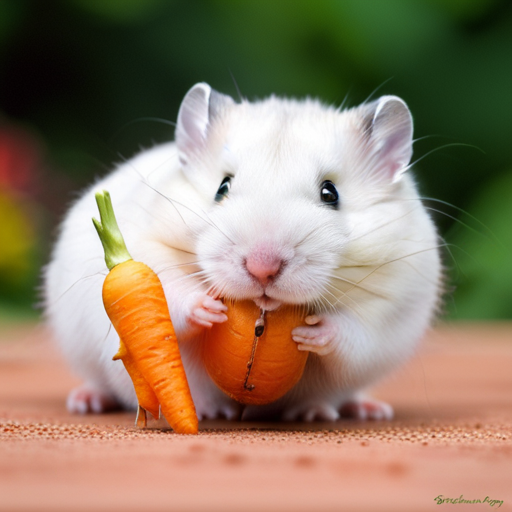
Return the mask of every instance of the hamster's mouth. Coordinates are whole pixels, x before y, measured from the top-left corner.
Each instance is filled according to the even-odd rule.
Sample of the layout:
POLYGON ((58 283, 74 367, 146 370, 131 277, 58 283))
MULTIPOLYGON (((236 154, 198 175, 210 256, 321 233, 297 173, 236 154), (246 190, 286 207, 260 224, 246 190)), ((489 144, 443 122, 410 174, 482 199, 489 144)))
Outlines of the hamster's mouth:
POLYGON ((273 299, 269 297, 265 294, 263 294, 263 295, 254 299, 255 304, 262 309, 268 311, 272 311, 278 308, 281 304, 281 302, 277 300, 273 299))

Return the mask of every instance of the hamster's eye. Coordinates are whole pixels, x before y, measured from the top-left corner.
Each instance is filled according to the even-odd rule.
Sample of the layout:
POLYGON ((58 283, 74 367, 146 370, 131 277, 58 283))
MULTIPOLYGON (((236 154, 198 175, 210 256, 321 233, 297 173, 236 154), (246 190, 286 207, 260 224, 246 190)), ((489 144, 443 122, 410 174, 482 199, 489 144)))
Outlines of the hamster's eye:
POLYGON ((323 203, 334 208, 338 207, 339 200, 339 196, 336 187, 332 181, 326 180, 321 184, 320 191, 320 196, 323 203))
POLYGON ((231 176, 226 176, 222 181, 219 187, 215 196, 215 201, 218 202, 222 201, 227 195, 230 189, 231 185, 231 176))

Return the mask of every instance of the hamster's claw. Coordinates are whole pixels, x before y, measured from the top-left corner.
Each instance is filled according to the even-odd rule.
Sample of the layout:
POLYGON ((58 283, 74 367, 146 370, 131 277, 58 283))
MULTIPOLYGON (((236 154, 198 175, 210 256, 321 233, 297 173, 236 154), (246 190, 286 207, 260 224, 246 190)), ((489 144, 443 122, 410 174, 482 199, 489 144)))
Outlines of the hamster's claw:
POLYGON ((335 349, 337 341, 340 335, 338 325, 327 316, 312 315, 305 318, 305 322, 309 325, 295 328, 292 332, 292 338, 298 345, 298 350, 310 351, 322 356, 329 354, 335 349))

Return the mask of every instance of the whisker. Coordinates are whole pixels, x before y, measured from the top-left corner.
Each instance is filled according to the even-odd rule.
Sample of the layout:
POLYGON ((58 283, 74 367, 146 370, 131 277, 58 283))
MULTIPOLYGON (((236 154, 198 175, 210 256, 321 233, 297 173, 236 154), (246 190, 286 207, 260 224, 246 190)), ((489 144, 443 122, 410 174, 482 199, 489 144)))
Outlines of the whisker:
POLYGON ((191 261, 193 262, 184 263, 180 263, 174 264, 159 268, 157 273, 167 272, 172 270, 185 268, 188 267, 198 265, 198 261, 191 261))
POLYGON ((415 211, 421 207, 419 205, 417 208, 413 209, 398 217, 396 217, 362 234, 355 238, 351 239, 351 241, 355 241, 360 239, 383 228, 406 217, 411 214, 415 211))
MULTIPOLYGON (((325 295, 322 292, 321 296, 321 300, 329 305, 330 309, 334 311, 335 309, 335 307, 325 295)), ((321 303, 322 306, 325 306, 325 304, 321 303)), ((336 297, 333 298, 337 299, 336 297)), ((325 291, 327 291, 326 289, 325 291)), ((332 293, 331 294, 332 296, 332 293)))
POLYGON ((358 303, 353 301, 355 305, 355 307, 352 306, 343 300, 343 297, 338 297, 335 302, 335 303, 330 305, 333 313, 337 313, 337 309, 340 305, 355 314, 359 314, 363 312, 363 309, 357 304, 358 303))
POLYGON ((362 311, 362 310, 359 304, 351 297, 345 292, 339 289, 331 283, 328 283, 329 286, 338 292, 339 292, 343 295, 341 296, 337 296, 328 290, 324 290, 335 298, 335 302, 333 306, 333 309, 335 309, 336 305, 340 303, 344 305, 345 307, 349 307, 346 303, 342 301, 342 297, 345 298, 345 297, 351 301, 358 310, 362 311))
POLYGON ((177 127, 177 123, 171 121, 164 118, 149 116, 143 117, 135 119, 124 124, 114 135, 116 138, 119 132, 133 125, 138 124, 144 122, 155 122, 168 125, 173 127, 177 127))
MULTIPOLYGON (((460 248, 452 244, 447 243, 442 237, 439 238, 443 241, 444 247, 449 256, 454 264, 457 271, 455 278, 458 278, 460 273, 464 274, 458 263, 455 258, 451 249, 451 247, 457 248, 459 249, 460 248)), ((445 265, 446 270, 452 270, 452 268, 449 268, 445 265)), ((461 248, 462 252, 466 252, 462 250, 461 248)))
POLYGON ((180 202, 167 196, 148 183, 146 180, 142 179, 143 183, 156 193, 158 194, 171 204, 180 217, 183 223, 186 225, 186 223, 182 215, 179 211, 176 205, 178 205, 187 210, 191 213, 195 215, 201 220, 207 224, 214 228, 224 236, 234 245, 236 245, 231 238, 224 232, 214 223, 208 218, 208 220, 195 211, 191 208, 180 202))
POLYGON ((425 273, 410 262, 404 259, 403 263, 407 265, 411 268, 421 277, 426 281, 436 286, 439 284, 439 281, 435 281, 431 279, 431 276, 425 274, 425 273))
POLYGON ((112 323, 110 322, 108 327, 107 332, 102 341, 100 344, 100 346, 104 346, 109 335, 113 327, 112 323))
POLYGON ((497 239, 493 233, 489 230, 490 237, 474 228, 468 224, 457 218, 443 211, 429 206, 424 206, 427 210, 438 213, 447 217, 458 223, 472 232, 479 236, 496 243, 504 249, 504 247, 501 242, 497 239))
MULTIPOLYGON (((135 206, 144 211, 150 218, 154 218, 154 219, 158 218, 161 224, 164 225, 167 221, 167 219, 163 216, 165 215, 159 214, 157 218, 157 214, 155 211, 151 211, 147 208, 143 206, 140 204, 136 203, 135 206)), ((135 219, 131 219, 130 219, 132 224, 143 228, 143 224, 137 223, 134 220, 138 217, 134 216, 135 219)), ((180 250, 181 252, 181 249, 177 249, 180 250)))
POLYGON ((325 309, 325 305, 322 301, 322 296, 316 298, 313 302, 315 309, 319 309, 320 310, 325 309))
MULTIPOLYGON (((161 193, 149 184, 149 180, 148 180, 151 175, 162 167, 172 159, 170 157, 163 162, 157 166, 149 173, 147 178, 136 168, 131 159, 128 159, 118 152, 118 155, 122 160, 125 165, 129 165, 132 169, 139 177, 142 183, 148 186, 157 193, 161 193)), ((185 223, 182 217, 181 217, 180 212, 176 210, 178 214, 181 218, 185 225, 185 223)), ((162 194, 164 197, 166 196, 162 194)))
POLYGON ((395 78, 394 77, 390 77, 387 79, 375 88, 370 94, 363 102, 362 105, 366 105, 376 93, 378 91, 385 85, 395 78))
POLYGON ((237 92, 238 98, 240 102, 242 102, 244 98, 243 98, 238 84, 230 68, 228 68, 228 71, 230 75, 234 85, 237 92))
POLYGON ((194 281, 194 280, 198 281, 198 278, 204 281, 204 277, 201 270, 198 272, 193 272, 180 275, 173 279, 173 284, 178 283, 185 281, 194 281))
MULTIPOLYGON (((501 246, 501 248, 505 250, 505 247, 502 243, 498 238, 487 225, 477 218, 465 210, 457 206, 445 201, 439 199, 428 197, 421 197, 420 199, 423 201, 430 201, 439 203, 452 208, 467 216, 472 220, 482 227, 490 236, 494 242, 501 246)), ((458 219, 453 217, 449 217, 467 227, 468 226, 458 219)), ((437 211, 440 213, 449 216, 444 211, 437 211)), ((477 233, 479 231, 474 231, 477 233)), ((483 233, 478 233, 481 235, 483 233)))
POLYGON ((144 179, 141 176, 142 180, 141 178, 142 183, 159 195, 162 197, 172 205, 176 212, 179 216, 184 225, 186 225, 186 223, 182 215, 179 210, 176 206, 174 201, 161 192, 151 185, 144 179))
MULTIPOLYGON (((130 164, 132 168, 138 175, 141 180, 141 182, 156 193, 158 194, 171 204, 180 217, 183 223, 186 225, 186 223, 182 215, 179 211, 176 205, 178 205, 187 210, 195 215, 201 220, 219 231, 223 235, 233 244, 234 244, 233 240, 212 221, 208 214, 201 209, 201 212, 207 216, 208 221, 198 213, 191 208, 180 202, 167 196, 150 184, 150 183, 142 174, 132 163, 132 162, 125 159, 125 163, 130 164)), ((162 166, 158 166, 151 172, 154 172, 162 166)))
POLYGON ((347 103, 350 92, 350 91, 352 87, 350 87, 348 91, 347 91, 341 104, 337 107, 336 112, 339 113, 344 110, 346 103, 347 103))
POLYGON ((431 150, 426 153, 413 162, 412 162, 405 166, 402 172, 405 172, 421 161, 435 152, 449 147, 460 146, 469 147, 475 149, 479 151, 485 155, 485 151, 478 147, 470 144, 462 143, 450 143, 431 150))
POLYGON ((389 264, 400 261, 413 256, 426 252, 444 247, 444 244, 439 245, 413 252, 403 256, 385 262, 379 265, 375 268, 358 282, 358 284, 362 283, 365 280, 383 267, 389 264))
POLYGON ((208 212, 204 210, 201 207, 201 213, 210 221, 210 225, 216 229, 222 234, 234 245, 236 245, 236 243, 213 221, 212 220, 208 212))
POLYGON ((112 145, 122 132, 131 126, 145 122, 155 122, 168 125, 176 128, 176 123, 166 119, 157 117, 141 117, 143 118, 134 119, 128 122, 123 125, 109 138, 108 145, 112 145))
POLYGON ((187 293, 194 293, 197 291, 203 291, 205 284, 202 280, 195 279, 195 276, 189 275, 183 275, 173 281, 173 285, 178 285, 184 282, 188 283, 187 284, 187 293))
POLYGON ((317 228, 313 228, 315 229, 311 229, 308 233, 306 233, 304 237, 295 244, 295 248, 299 247, 306 243, 306 242, 309 238, 319 232, 317 228))
POLYGON ((436 137, 440 137, 442 135, 436 134, 430 134, 432 135, 427 135, 417 138, 413 140, 413 144, 420 141, 436 137))
POLYGON ((346 283, 352 286, 352 288, 345 293, 349 293, 352 289, 357 288, 363 291, 375 296, 383 299, 387 299, 388 297, 362 286, 359 284, 351 281, 347 279, 341 277, 334 274, 333 273, 330 277, 334 279, 337 279, 346 283))
POLYGON ((483 270, 486 267, 482 263, 469 252, 465 250, 461 247, 457 245, 446 242, 444 246, 450 255, 452 260, 456 266, 458 271, 460 271, 462 275, 467 276, 462 269, 458 264, 450 249, 451 246, 461 252, 475 263, 483 270))
POLYGON ((52 306, 56 304, 58 302, 78 284, 82 282, 101 275, 107 277, 105 276, 109 273, 106 271, 102 271, 92 274, 82 277, 76 281, 65 290, 61 295, 57 297, 52 305, 52 306))

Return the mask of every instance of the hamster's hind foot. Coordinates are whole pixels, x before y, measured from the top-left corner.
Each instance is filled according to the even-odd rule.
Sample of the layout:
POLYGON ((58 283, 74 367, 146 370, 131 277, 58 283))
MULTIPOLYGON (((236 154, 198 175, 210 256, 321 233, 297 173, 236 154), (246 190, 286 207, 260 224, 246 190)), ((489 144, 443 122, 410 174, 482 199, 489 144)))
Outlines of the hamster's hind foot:
POLYGON ((342 418, 361 420, 391 420, 393 417, 393 410, 390 404, 367 397, 356 397, 344 402, 338 408, 327 402, 320 401, 313 403, 307 403, 294 406, 287 408, 283 411, 282 418, 285 421, 303 421, 307 422, 322 421, 335 421, 342 418))
POLYGON ((118 410, 122 408, 120 404, 112 397, 87 384, 84 384, 72 390, 68 395, 66 404, 69 412, 75 414, 90 414, 88 413, 98 414, 110 411, 118 410))
POLYGON ((221 419, 225 419, 230 421, 239 420, 241 416, 241 406, 237 404, 224 404, 216 406, 212 404, 212 405, 205 407, 196 407, 197 414, 199 421, 206 420, 221 419))
POLYGON ((307 422, 320 421, 336 421, 339 417, 339 413, 333 406, 328 403, 323 403, 319 402, 314 404, 305 404, 285 409, 282 415, 282 419, 285 421, 303 421, 307 422))
POLYGON ((352 399, 342 404, 339 410, 340 416, 343 418, 348 418, 360 420, 391 420, 394 415, 393 408, 388 404, 384 402, 367 397, 361 397, 363 398, 352 399))

